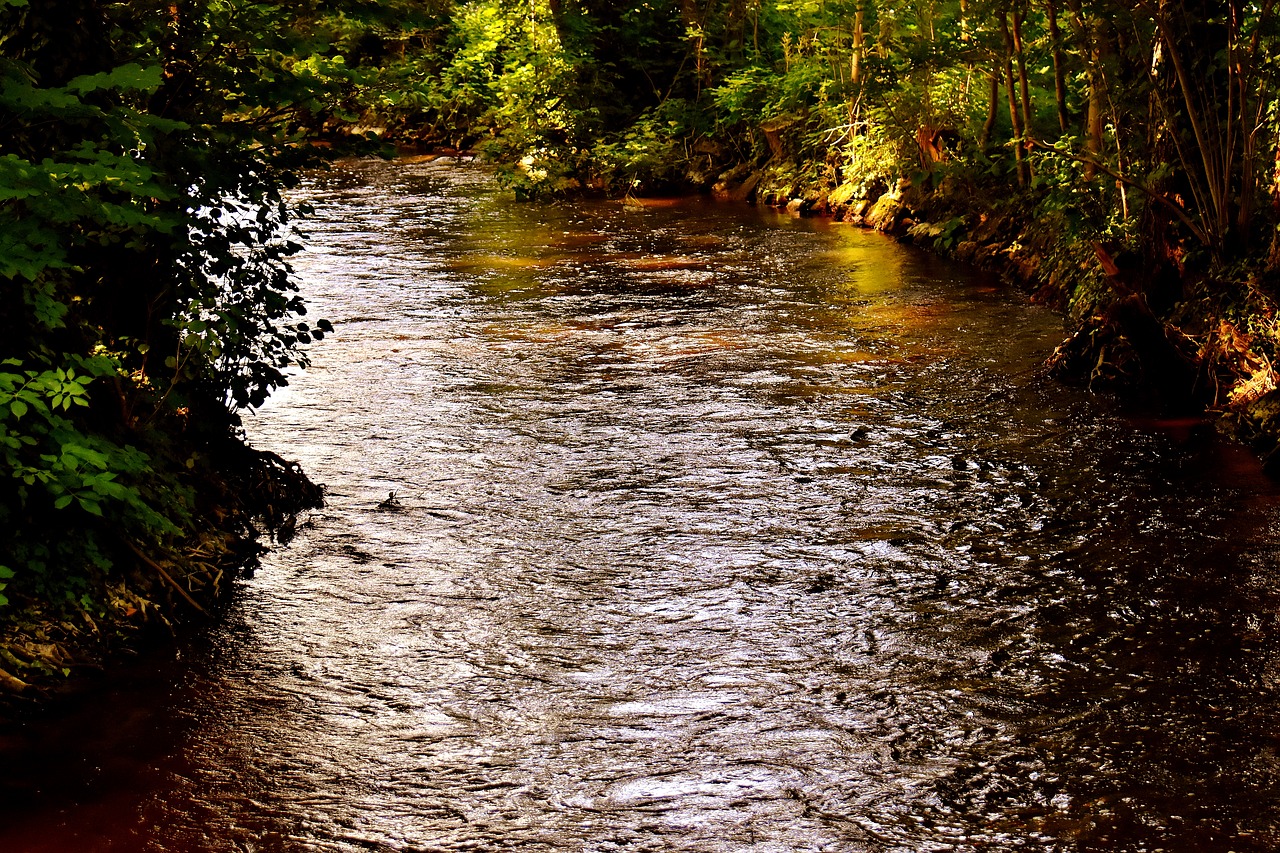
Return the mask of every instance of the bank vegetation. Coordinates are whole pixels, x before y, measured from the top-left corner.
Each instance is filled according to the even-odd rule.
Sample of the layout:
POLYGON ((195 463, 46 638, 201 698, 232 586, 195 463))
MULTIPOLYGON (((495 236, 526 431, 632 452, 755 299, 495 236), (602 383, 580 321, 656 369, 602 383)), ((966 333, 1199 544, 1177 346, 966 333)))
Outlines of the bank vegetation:
POLYGON ((964 261, 994 268, 1067 316, 1066 341, 1051 363, 1056 375, 1170 411, 1210 411, 1274 462, 1278 408, 1276 274, 1280 261, 1280 36, 1274 0, 671 0, 626 4, 581 0, 482 0, 437 4, 394 0, 377 4, 378 15, 322 19, 355 86, 342 110, 320 118, 319 128, 340 135, 354 130, 431 148, 473 149, 496 166, 504 183, 518 196, 586 192, 616 195, 699 191, 869 224, 964 261))

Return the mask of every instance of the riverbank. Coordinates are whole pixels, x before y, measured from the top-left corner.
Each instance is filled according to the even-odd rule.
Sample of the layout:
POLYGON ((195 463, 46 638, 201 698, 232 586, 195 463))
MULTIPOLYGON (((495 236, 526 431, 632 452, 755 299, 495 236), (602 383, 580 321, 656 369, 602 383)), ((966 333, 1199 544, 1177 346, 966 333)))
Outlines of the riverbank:
POLYGON ((213 623, 233 593, 236 580, 252 573, 268 543, 285 545, 292 537, 299 513, 323 506, 323 493, 297 465, 271 452, 256 449, 230 434, 215 446, 206 443, 198 454, 205 460, 182 473, 183 486, 200 496, 188 534, 146 551, 126 538, 117 536, 107 564, 76 578, 77 597, 44 595, 24 584, 9 590, 7 606, 0 610, 0 721, 16 716, 58 695, 91 689, 104 669, 128 656, 175 646, 180 636, 213 623))
POLYGON ((308 363, 307 347, 332 329, 327 320, 308 316, 288 259, 302 247, 295 225, 298 215, 283 198, 301 170, 321 162, 314 150, 297 142, 295 115, 333 92, 287 57, 287 38, 261 48, 280 19, 245 22, 225 9, 202 4, 161 13, 132 4, 0 4, 0 100, 5 106, 5 151, 0 163, 0 480, 0 700, 38 698, 154 637, 165 639, 216 610, 267 539, 284 534, 296 510, 319 502, 319 491, 294 464, 246 444, 242 418, 308 363))
POLYGON ((1075 213, 1032 193, 1001 192, 965 176, 964 170, 939 168, 936 173, 919 172, 891 187, 863 182, 834 185, 829 181, 805 184, 801 176, 816 171, 793 165, 786 169, 737 166, 725 170, 709 191, 718 199, 764 204, 803 216, 822 216, 872 229, 962 263, 998 274, 1001 280, 1064 316, 1064 341, 1044 366, 1055 378, 1171 417, 1195 416, 1257 452, 1269 474, 1280 477, 1280 377, 1275 368, 1280 347, 1277 301, 1264 282, 1273 279, 1278 255, 1237 264, 1225 275, 1212 276, 1175 250, 1160 258, 1143 257, 1119 243, 1082 239, 1079 221, 1066 221, 1075 213))

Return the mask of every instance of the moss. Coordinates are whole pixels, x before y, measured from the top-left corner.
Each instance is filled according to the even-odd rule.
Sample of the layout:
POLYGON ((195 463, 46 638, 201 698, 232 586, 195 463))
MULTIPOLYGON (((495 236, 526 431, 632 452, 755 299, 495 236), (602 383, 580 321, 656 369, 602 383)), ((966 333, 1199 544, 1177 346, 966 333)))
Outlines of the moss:
POLYGON ((829 193, 827 199, 829 204, 833 207, 846 205, 858 198, 858 185, 851 182, 846 182, 841 184, 829 193))

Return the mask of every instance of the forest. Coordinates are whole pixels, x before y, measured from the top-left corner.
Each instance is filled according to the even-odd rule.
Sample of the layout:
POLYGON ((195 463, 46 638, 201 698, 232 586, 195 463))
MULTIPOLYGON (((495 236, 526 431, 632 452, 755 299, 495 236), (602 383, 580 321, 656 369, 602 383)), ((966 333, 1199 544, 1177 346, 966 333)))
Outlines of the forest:
POLYGON ((300 173, 338 155, 393 156, 400 150, 475 155, 515 199, 591 194, 617 198, 698 192, 868 225, 961 261, 991 268, 1065 317, 1064 341, 1047 366, 1057 377, 1166 413, 1206 413, 1280 465, 1276 287, 1280 256, 1280 33, 1273 0, 660 0, 635 4, 580 0, 295 0, 0 0, 0 478, 0 688, 29 695, 122 646, 213 611, 269 538, 288 540, 295 515, 323 498, 298 465, 246 444, 240 417, 263 403, 334 327, 308 315, 290 264, 306 212, 287 200, 300 173))

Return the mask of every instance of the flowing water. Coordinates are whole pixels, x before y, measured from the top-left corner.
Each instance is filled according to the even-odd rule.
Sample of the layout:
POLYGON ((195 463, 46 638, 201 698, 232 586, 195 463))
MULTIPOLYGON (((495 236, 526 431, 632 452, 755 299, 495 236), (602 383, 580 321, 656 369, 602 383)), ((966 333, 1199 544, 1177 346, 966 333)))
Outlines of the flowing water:
POLYGON ((25 727, 0 807, 0 849, 7 851, 1172 851, 1265 851, 1280 848, 1280 658, 1277 493, 1246 454, 1185 423, 1135 422, 1036 372, 1057 341, 1061 322, 979 277, 858 229, 710 203, 511 205, 477 171, 446 163, 357 163, 314 178, 303 190, 319 209, 299 268, 314 309, 338 330, 314 350, 315 364, 248 423, 255 442, 297 459, 328 489, 328 503, 242 587, 227 619, 158 676, 131 675, 75 712, 25 727))

